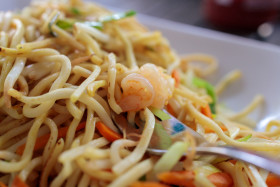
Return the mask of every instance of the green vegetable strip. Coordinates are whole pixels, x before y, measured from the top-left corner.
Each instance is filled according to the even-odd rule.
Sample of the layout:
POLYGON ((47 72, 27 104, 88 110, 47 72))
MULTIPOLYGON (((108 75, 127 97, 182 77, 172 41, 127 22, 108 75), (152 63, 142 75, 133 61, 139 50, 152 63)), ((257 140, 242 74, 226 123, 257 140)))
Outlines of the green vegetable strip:
POLYGON ((88 22, 83 22, 83 24, 85 24, 91 27, 93 27, 97 29, 101 29, 100 30, 103 28, 103 24, 100 22, 90 21, 86 21, 88 22))
POLYGON ((187 150, 189 145, 185 142, 175 142, 168 150, 158 161, 155 165, 153 171, 154 174, 157 174, 163 172, 170 171, 180 159, 187 150))
POLYGON ((72 13, 76 15, 81 15, 81 13, 79 9, 75 7, 72 7, 71 10, 72 13))
MULTIPOLYGON (((76 22, 77 21, 67 20, 58 20, 56 24, 56 25, 62 29, 67 30, 67 29, 71 29, 76 22)), ((91 27, 98 28, 96 29, 101 29, 103 28, 103 24, 101 22, 87 21, 89 22, 84 22, 82 23, 91 27)))
POLYGON ((166 113, 160 109, 158 109, 154 107, 149 107, 149 108, 153 114, 161 120, 163 120, 161 121, 167 120, 172 118, 166 113))
POLYGON ((53 32, 52 27, 53 23, 54 25, 57 20, 59 15, 59 13, 58 13, 52 18, 53 19, 49 22, 48 27, 50 31, 50 34, 55 37, 57 37, 57 34, 53 32))
MULTIPOLYGON (((101 30, 103 27, 103 23, 113 21, 119 20, 121 19, 135 15, 137 13, 134 11, 129 11, 127 12, 114 14, 110 16, 106 16, 106 17, 99 19, 101 20, 97 22, 95 21, 91 21, 81 22, 84 24, 88 25, 88 26, 96 28, 101 30)), ((66 30, 72 28, 76 21, 77 23, 78 21, 60 20, 57 22, 57 26, 61 28, 62 29, 66 30)), ((74 10, 77 13, 78 9, 74 8, 71 9, 71 10, 74 14, 74 10)), ((80 15, 80 11, 79 14, 75 14, 78 15, 80 15)))
POLYGON ((237 140, 237 141, 242 142, 247 142, 252 136, 252 134, 251 134, 249 135, 248 135, 244 137, 237 140))
POLYGON ((62 29, 66 30, 72 28, 74 23, 76 22, 71 21, 73 22, 71 22, 67 20, 58 20, 56 24, 56 25, 62 29))
POLYGON ((133 16, 137 13, 134 11, 128 11, 126 12, 113 14, 113 15, 101 17, 99 21, 102 22, 107 22, 114 21, 129 17, 133 16))
POLYGON ((212 103, 209 104, 212 114, 216 114, 216 108, 215 110, 216 100, 216 96, 214 86, 209 83, 206 81, 202 79, 195 77, 193 79, 193 84, 197 87, 201 88, 205 88, 207 92, 207 93, 212 99, 212 103))
POLYGON ((161 124, 157 123, 155 123, 155 127, 154 131, 158 137, 158 148, 163 149, 167 149, 171 146, 172 142, 170 135, 169 135, 161 124))

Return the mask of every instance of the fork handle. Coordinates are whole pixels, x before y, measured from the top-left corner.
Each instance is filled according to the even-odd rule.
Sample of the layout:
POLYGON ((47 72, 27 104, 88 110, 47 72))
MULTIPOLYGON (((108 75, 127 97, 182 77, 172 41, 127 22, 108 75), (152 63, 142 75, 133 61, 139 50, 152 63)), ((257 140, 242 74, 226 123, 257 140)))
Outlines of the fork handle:
MULTIPOLYGON (((208 147, 196 147, 196 153, 200 155, 215 155, 228 156, 228 157, 243 161, 261 168, 276 174, 280 176, 280 161, 270 157, 266 156, 253 152, 252 152, 238 148, 231 147, 225 146, 210 146, 208 147)), ((153 154, 160 155, 164 154, 167 150, 163 150, 149 149, 148 147, 148 152, 153 154)))

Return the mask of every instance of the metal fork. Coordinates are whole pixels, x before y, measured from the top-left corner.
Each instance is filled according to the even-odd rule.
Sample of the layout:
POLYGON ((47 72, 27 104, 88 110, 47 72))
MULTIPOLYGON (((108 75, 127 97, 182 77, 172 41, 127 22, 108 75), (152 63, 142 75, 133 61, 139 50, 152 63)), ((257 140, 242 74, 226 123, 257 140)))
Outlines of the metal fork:
MULTIPOLYGON (((235 159, 243 161, 276 174, 280 176, 280 160, 254 152, 246 150, 239 148, 227 146, 218 146, 209 142, 201 135, 189 127, 185 125, 170 114, 166 111, 164 112, 168 113, 171 117, 171 119, 169 119, 169 123, 172 129, 176 124, 177 128, 179 125, 182 131, 188 131, 195 139, 198 146, 196 148, 196 154, 201 155, 217 155, 224 156, 235 159)), ((127 121, 121 120, 116 120, 116 114, 113 114, 113 119, 118 128, 123 132, 124 128, 129 128, 133 130, 133 127, 123 123, 127 123, 127 121)), ((147 149, 147 153, 155 155, 162 155, 168 151, 166 150, 154 148, 153 149, 150 145, 147 149)), ((139 132, 138 129, 135 129, 134 132, 139 132)))

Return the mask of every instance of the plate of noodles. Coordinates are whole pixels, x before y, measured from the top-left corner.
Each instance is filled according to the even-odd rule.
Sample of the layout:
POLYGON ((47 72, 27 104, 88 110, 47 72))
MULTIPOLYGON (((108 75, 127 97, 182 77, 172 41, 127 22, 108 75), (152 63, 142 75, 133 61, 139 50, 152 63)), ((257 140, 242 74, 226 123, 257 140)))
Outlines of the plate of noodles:
POLYGON ((18 9, 16 1, 8 1, 5 10, 0 13, 0 93, 0 186, 24 187, 29 186, 66 186, 155 187, 178 186, 190 187, 203 186, 211 187, 280 186, 280 178, 269 172, 238 160, 211 155, 205 156, 196 155, 194 138, 189 133, 170 131, 168 119, 172 115, 214 144, 240 147, 259 152, 278 158, 280 150, 280 123, 277 119, 280 111, 280 86, 278 86, 280 49, 275 46, 146 16, 139 16, 133 11, 112 12, 96 4, 79 0, 46 0, 42 1, 38 0, 20 10, 6 11, 10 9, 18 9), (145 153, 153 138, 157 139, 159 149, 169 149, 164 156, 155 156, 145 153), (117 114, 123 121, 122 131, 115 123, 117 114), (185 152, 189 157, 182 157, 185 152))

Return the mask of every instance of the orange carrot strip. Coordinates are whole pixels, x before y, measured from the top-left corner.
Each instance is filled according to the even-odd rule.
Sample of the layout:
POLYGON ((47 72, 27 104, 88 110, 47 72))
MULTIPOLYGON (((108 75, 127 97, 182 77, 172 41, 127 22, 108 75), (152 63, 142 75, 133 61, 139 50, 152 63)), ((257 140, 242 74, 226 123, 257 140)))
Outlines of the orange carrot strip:
MULTIPOLYGON (((206 127, 205 129, 205 133, 214 133, 215 131, 210 128, 206 127)), ((227 131, 228 130, 225 125, 220 125, 220 127, 223 131, 227 131)))
POLYGON ((171 75, 175 80, 175 87, 178 87, 180 83, 180 76, 178 71, 177 70, 173 70, 172 74, 171 75))
MULTIPOLYGON (((42 149, 47 143, 50 136, 50 134, 47 134, 37 138, 36 141, 34 148, 34 152, 35 151, 42 149)), ((57 139, 65 137, 67 133, 69 127, 63 127, 59 129, 58 130, 58 137, 57 139)), ((19 146, 16 151, 17 154, 22 155, 24 151, 25 147, 25 144, 24 144, 20 146, 19 146)), ((83 122, 81 123, 77 126, 76 131, 78 131, 85 128, 85 124, 87 123, 83 122)))
POLYGON ((0 181, 0 187, 7 187, 7 185, 0 181))
POLYGON ((172 172, 167 172, 161 173, 157 176, 159 180, 163 182, 164 183, 171 185, 176 185, 184 187, 195 187, 194 180, 195 175, 193 171, 170 171, 172 172))
MULTIPOLYGON (((195 187, 194 181, 195 175, 193 171, 172 171, 170 172, 165 172, 158 175, 159 180, 163 182, 164 183, 171 185, 176 185, 184 187, 195 187)), ((212 174, 207 177, 216 187, 232 187, 233 185, 233 181, 230 175, 226 173, 222 172, 218 172, 212 174)))
POLYGON ((13 181, 11 187, 30 187, 23 181, 22 180, 19 176, 16 176, 13 181))
POLYGON ((233 181, 232 177, 228 174, 224 172, 217 172, 212 174, 207 177, 216 187, 232 187, 233 185, 233 181))
POLYGON ((276 187, 280 186, 280 176, 278 176, 272 173, 269 173, 269 174, 266 180, 266 185, 267 183, 268 187, 276 187))
POLYGON ((231 162, 234 166, 236 164, 237 160, 233 159, 229 160, 229 162, 231 162))
POLYGON ((101 135, 107 139, 108 141, 112 142, 119 139, 122 139, 122 135, 119 134, 115 132, 108 127, 106 125, 99 121, 99 122, 96 123, 96 127, 101 135))
POLYGON ((176 116, 175 112, 171 106, 172 105, 168 104, 167 104, 166 108, 167 106, 167 110, 172 116, 176 116))
POLYGON ((167 187, 169 186, 156 182, 136 182, 131 185, 129 186, 132 187, 167 187))
POLYGON ((201 107, 201 113, 210 118, 211 119, 213 119, 210 107, 208 104, 204 107, 201 107))

